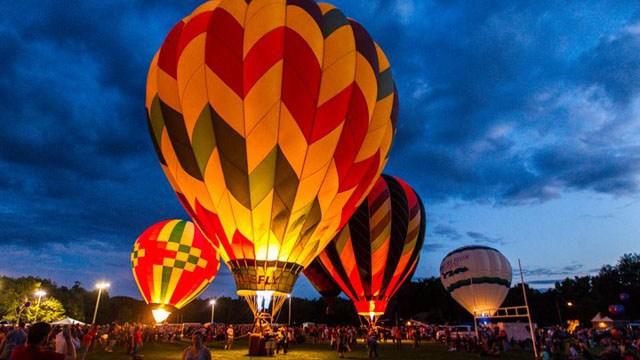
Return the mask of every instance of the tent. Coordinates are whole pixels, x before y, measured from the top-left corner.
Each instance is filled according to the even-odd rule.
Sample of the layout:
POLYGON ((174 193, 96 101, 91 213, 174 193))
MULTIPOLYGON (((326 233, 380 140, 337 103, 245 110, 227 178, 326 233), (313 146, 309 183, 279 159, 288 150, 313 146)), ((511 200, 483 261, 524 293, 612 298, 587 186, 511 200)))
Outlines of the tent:
POLYGON ((79 321, 71 318, 69 317, 67 317, 63 319, 55 322, 52 322, 51 325, 85 325, 85 323, 79 321))
POLYGON ((607 329, 613 326, 614 324, 614 320, 607 316, 602 316, 601 313, 597 313, 595 317, 591 320, 593 327, 601 329, 607 329))

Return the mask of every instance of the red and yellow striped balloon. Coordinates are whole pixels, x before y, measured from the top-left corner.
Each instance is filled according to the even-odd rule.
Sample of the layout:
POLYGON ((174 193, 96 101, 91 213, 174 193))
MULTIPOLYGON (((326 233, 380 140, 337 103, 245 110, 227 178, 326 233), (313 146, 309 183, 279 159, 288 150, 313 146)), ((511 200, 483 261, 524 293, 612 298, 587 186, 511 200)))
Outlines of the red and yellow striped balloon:
POLYGON ((150 131, 165 174, 186 210, 217 249, 234 274, 239 295, 251 295, 263 290, 278 295, 289 293, 300 271, 309 264, 347 221, 366 196, 385 165, 395 131, 398 101, 388 59, 361 25, 347 18, 333 6, 311 0, 218 0, 204 3, 171 30, 152 62, 148 74, 146 103, 150 131))
POLYGON ((154 305, 168 311, 174 308, 180 309, 201 294, 215 277, 220 267, 220 262, 216 251, 208 241, 191 222, 182 220, 166 220, 153 225, 143 232, 135 242, 131 256, 133 276, 146 303, 154 305))
POLYGON ((378 180, 367 198, 360 206, 348 223, 318 257, 319 261, 345 293, 354 303, 358 314, 369 316, 372 321, 378 316, 384 314, 388 302, 403 283, 413 275, 418 262, 425 235, 426 215, 421 200, 410 186, 398 178, 382 175, 378 180))

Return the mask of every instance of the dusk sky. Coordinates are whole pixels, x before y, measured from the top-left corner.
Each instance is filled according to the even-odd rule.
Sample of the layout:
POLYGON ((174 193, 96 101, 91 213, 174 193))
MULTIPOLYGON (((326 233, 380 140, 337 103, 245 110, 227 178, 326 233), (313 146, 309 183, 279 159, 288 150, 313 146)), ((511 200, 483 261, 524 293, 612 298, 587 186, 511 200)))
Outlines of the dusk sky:
MULTIPOLYGON (((389 56, 399 92, 400 110, 396 140, 385 172, 405 179, 420 193, 428 213, 427 235, 416 277, 436 276, 441 259, 448 252, 462 245, 483 244, 499 248, 517 269, 517 259, 521 258, 527 278, 539 287, 551 286, 556 279, 596 272, 604 264, 614 264, 623 253, 640 252, 640 1, 517 1, 333 0, 334 4, 364 25, 389 56)), ((71 285, 76 279, 89 288, 100 278, 112 281, 112 293, 139 297, 130 270, 129 253, 134 240, 147 227, 162 219, 187 218, 162 172, 147 130, 144 105, 146 74, 150 60, 172 25, 199 5, 200 1, 111 0, 43 1, 23 0, 0 2, 0 215, 0 274, 12 276, 33 275, 52 279, 62 285, 71 285)), ((204 296, 233 295, 235 289, 232 277, 225 266, 204 296)), ((308 297, 318 296, 302 275, 293 294, 308 297)))

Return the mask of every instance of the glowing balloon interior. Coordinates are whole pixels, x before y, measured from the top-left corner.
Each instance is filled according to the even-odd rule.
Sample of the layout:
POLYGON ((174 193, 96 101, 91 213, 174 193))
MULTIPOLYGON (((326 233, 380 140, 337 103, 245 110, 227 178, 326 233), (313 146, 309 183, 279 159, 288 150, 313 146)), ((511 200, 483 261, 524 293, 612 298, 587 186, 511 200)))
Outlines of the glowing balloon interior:
POLYGON ((157 322, 162 322, 168 317, 172 309, 180 309, 199 295, 214 279, 220 266, 219 258, 215 250, 208 241, 192 223, 184 220, 165 220, 146 229, 135 242, 131 257, 133 275, 140 291, 146 303, 154 306, 152 313, 157 322))
POLYGON ((473 315, 480 316, 492 316, 501 305, 506 297, 510 287, 512 278, 512 268, 505 256, 495 249, 484 246, 466 246, 450 252, 443 260, 440 267, 441 280, 444 287, 458 303, 473 315))
POLYGON ((152 309, 152 314, 156 323, 160 323, 164 322, 170 315, 172 313, 162 308, 152 309))
POLYGON ((150 133, 165 175, 193 220, 217 249, 233 273, 238 293, 252 302, 252 309, 262 308, 255 301, 268 298, 258 291, 272 292, 272 309, 277 309, 281 298, 290 292, 299 274, 318 254, 348 220, 365 197, 385 165, 395 131, 398 108, 397 93, 387 58, 361 25, 347 18, 334 6, 309 0, 219 0, 204 3, 171 29, 153 60, 148 73, 146 104, 150 133))

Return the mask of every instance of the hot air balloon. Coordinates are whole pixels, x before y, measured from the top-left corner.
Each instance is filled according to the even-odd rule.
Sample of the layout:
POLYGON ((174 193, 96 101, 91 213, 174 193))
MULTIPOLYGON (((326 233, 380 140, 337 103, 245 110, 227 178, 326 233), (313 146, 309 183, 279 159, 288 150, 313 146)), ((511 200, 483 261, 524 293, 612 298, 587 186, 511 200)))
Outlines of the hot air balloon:
POLYGON ((474 316, 492 316, 501 305, 506 297, 510 287, 512 278, 512 269, 508 259, 497 250, 486 246, 465 246, 449 253, 443 260, 440 267, 441 280, 444 287, 456 301, 474 316))
POLYGON ((347 221, 368 193, 386 162, 394 133, 398 109, 397 93, 386 56, 361 25, 347 18, 335 7, 310 0, 218 0, 204 3, 171 30, 153 59, 148 73, 146 100, 149 130, 166 177, 195 223, 216 248, 234 275, 238 294, 245 297, 255 313, 277 312, 303 268, 309 264, 347 221))
POLYGON ((321 262, 316 258, 309 266, 304 269, 303 273, 313 286, 323 298, 326 304, 326 314, 329 315, 332 311, 332 307, 335 300, 342 291, 337 283, 332 278, 330 274, 325 269, 321 262))
POLYGON ((180 309, 202 293, 215 277, 220 266, 219 256, 210 243, 191 222, 182 220, 165 220, 150 227, 141 234, 135 242, 131 256, 133 276, 146 303, 153 306, 152 313, 157 322, 165 321, 173 309, 180 309))
POLYGON ((417 265, 425 234, 426 214, 420 198, 408 184, 396 177, 381 175, 368 196, 345 226, 318 257, 323 266, 344 292, 353 301, 358 315, 365 316, 374 324, 378 317, 384 313, 389 300, 406 280, 412 276, 417 265))

